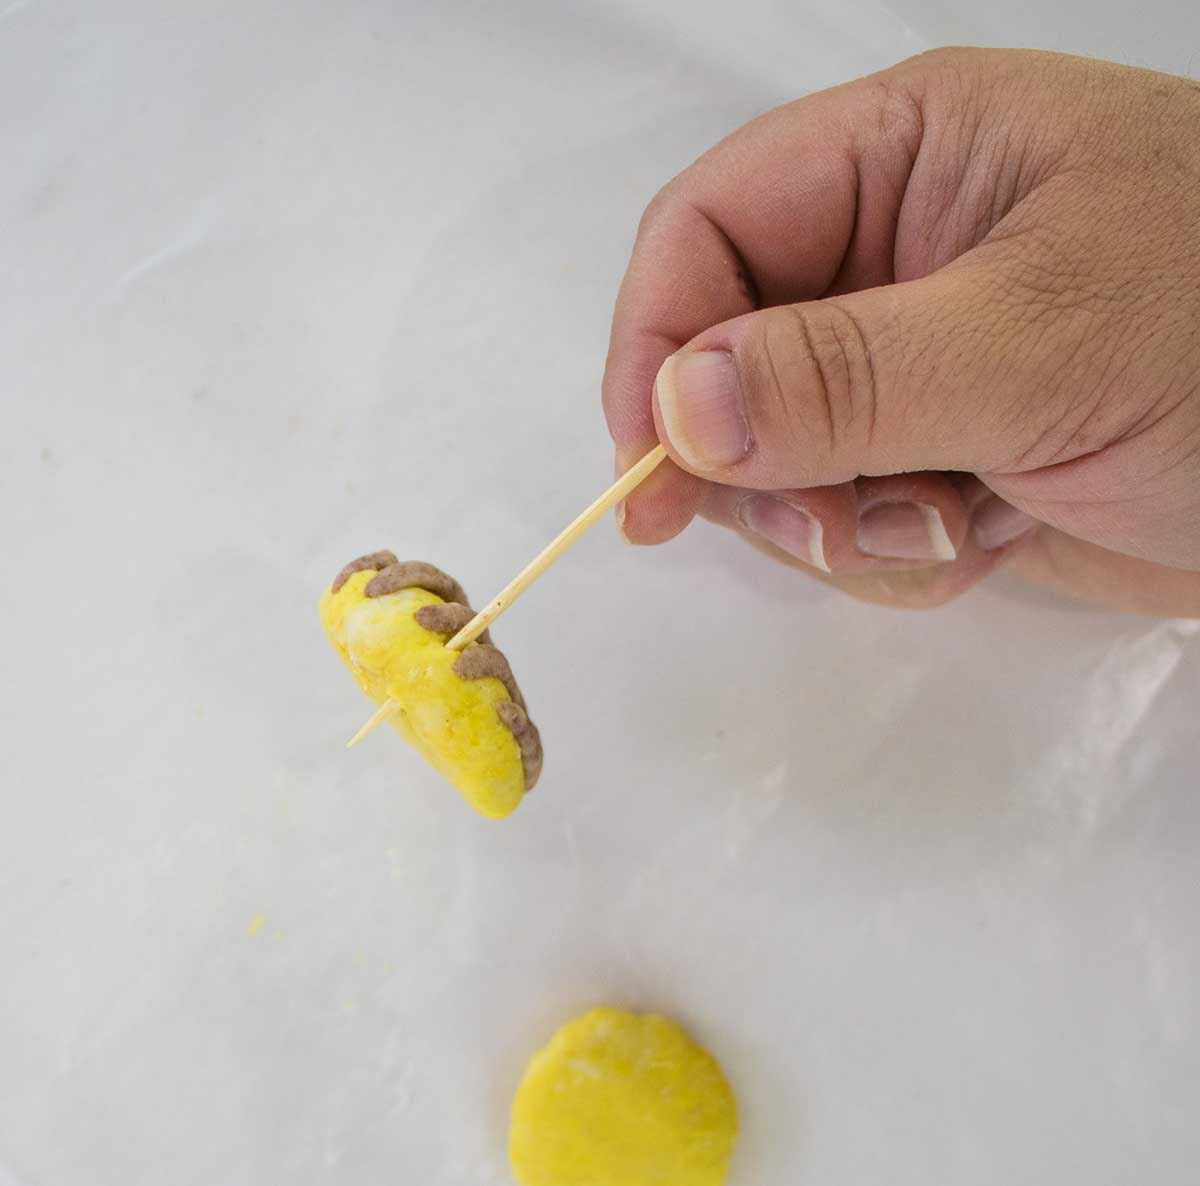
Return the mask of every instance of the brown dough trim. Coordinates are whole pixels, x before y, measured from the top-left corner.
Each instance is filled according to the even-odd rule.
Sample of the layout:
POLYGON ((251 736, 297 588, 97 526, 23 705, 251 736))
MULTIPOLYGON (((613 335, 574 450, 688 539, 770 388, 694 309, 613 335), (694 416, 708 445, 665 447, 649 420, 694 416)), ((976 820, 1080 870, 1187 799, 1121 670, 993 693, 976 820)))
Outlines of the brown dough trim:
POLYGON ((467 648, 459 656, 454 666, 455 673, 461 678, 469 680, 485 678, 496 678, 503 684, 514 702, 523 707, 524 702, 507 659, 499 649, 489 644, 479 644, 467 648))
POLYGON ((382 570, 397 563, 396 558, 392 552, 386 550, 382 550, 359 557, 347 564, 337 575, 331 585, 331 592, 335 594, 342 588, 351 575, 357 572, 367 570, 382 570))
POLYGON ((509 729, 517 743, 520 751, 525 779, 525 789, 526 793, 532 790, 538 781, 543 765, 543 753, 539 732, 530 720, 524 707, 513 701, 504 701, 497 704, 497 714, 502 723, 509 729))
POLYGON ((488 643, 479 643, 464 650, 455 663, 454 672, 464 679, 496 678, 504 685, 511 699, 496 705, 497 715, 501 722, 512 734, 518 745, 522 762, 526 792, 532 790, 539 778, 543 763, 543 754, 539 732, 529 719, 523 697, 513 675, 510 665, 501 651, 488 643))
POLYGON ((467 597, 460 585, 450 576, 434 566, 420 561, 395 562, 378 573, 366 586, 364 594, 368 597, 384 596, 407 588, 420 587, 440 597, 443 601, 467 604, 467 597))
MULTIPOLYGON (((367 569, 376 570, 376 574, 367 584, 364 592, 367 597, 380 597, 408 588, 422 588, 442 598, 442 604, 428 605, 417 610, 414 616, 419 625, 432 632, 449 636, 457 632, 475 616, 464 590, 452 577, 434 566, 420 561, 399 562, 391 551, 382 550, 353 560, 336 577, 331 589, 335 594, 353 573, 367 569)), ((525 791, 532 790, 539 778, 543 763, 543 753, 538 730, 529 719, 524 700, 506 657, 490 643, 488 632, 483 632, 476 643, 463 651, 455 662, 454 671, 462 679, 497 678, 503 684, 511 699, 496 705, 497 716, 517 742, 523 766, 525 791)))
POLYGON ((474 618, 474 611, 467 605, 454 602, 443 603, 424 606, 416 611, 415 617, 419 625, 431 632, 450 636, 456 633, 474 618))

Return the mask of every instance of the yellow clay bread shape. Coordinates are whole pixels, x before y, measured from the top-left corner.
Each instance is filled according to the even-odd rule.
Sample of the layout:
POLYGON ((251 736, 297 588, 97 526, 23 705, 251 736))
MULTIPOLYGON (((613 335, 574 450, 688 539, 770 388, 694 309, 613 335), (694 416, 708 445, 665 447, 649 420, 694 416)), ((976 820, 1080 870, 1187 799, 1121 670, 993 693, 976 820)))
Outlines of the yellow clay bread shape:
POLYGON ((474 615, 460 586, 442 571, 421 562, 398 562, 389 551, 364 556, 346 566, 321 597, 320 615, 325 631, 362 688, 377 705, 389 699, 399 706, 388 722, 484 816, 499 819, 511 814, 536 782, 543 761, 540 740, 504 656, 483 637, 460 652, 447 650, 445 641, 474 615))
POLYGON ((657 1015, 640 1015, 604 1007, 567 1023, 530 1063, 513 1103, 509 1156, 518 1186, 724 1186, 738 1130, 736 1099, 717 1062, 672 1021, 657 1015))

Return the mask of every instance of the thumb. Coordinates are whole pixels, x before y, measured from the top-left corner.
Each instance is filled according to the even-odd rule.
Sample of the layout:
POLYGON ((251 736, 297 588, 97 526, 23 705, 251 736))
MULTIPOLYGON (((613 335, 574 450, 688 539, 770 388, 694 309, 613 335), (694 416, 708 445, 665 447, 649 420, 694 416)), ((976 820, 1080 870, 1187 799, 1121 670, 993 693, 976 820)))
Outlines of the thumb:
POLYGON ((682 468, 722 484, 755 489, 799 488, 840 483, 857 477, 923 470, 1004 471, 1031 454, 1041 425, 1057 423, 1063 414, 1044 395, 1047 374, 1054 374, 1055 344, 1046 333, 1024 335, 1016 301, 993 266, 963 260, 922 279, 822 300, 769 308, 734 318, 702 333, 665 361, 655 383, 655 417, 660 438, 682 468))

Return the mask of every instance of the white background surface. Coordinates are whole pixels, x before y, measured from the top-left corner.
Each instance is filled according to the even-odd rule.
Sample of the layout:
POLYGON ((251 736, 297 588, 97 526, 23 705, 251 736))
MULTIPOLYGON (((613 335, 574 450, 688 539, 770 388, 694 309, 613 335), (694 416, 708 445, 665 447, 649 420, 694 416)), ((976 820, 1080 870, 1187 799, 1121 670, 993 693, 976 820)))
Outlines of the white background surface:
POLYGON ((367 706, 319 633, 314 600, 345 559, 380 546, 444 565, 483 601, 611 476, 598 395, 609 311, 640 210, 659 185, 717 138, 763 108, 943 42, 1034 43, 1187 73, 1200 58, 1200 18, 1193 3, 916 2, 628 4, 11 0, 0 9, 0 362, 4 668, 0 707, 0 1179, 28 1186, 306 1186, 311 1183, 501 1186, 508 1102, 526 1056, 567 1016, 599 1002, 658 1008, 682 1019, 723 1059, 744 1107, 734 1186, 1193 1183, 1200 1160, 1200 798, 1197 773, 1200 637, 1191 629, 1070 608, 1000 581, 935 617, 858 608, 774 569, 705 526, 658 553, 635 552, 599 528, 499 629, 547 742, 547 771, 535 797, 504 825, 481 820, 390 736, 343 751, 367 706))

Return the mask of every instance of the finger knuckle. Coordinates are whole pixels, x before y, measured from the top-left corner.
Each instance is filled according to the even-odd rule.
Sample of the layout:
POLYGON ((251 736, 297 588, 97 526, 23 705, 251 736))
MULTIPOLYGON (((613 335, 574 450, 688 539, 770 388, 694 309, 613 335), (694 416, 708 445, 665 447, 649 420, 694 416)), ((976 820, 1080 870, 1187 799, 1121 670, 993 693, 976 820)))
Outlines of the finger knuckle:
POLYGON ((926 50, 901 62, 889 72, 918 87, 924 93, 935 93, 964 98, 975 92, 976 79, 994 65, 988 50, 969 46, 947 46, 926 50))
POLYGON ((767 404, 764 412, 775 423, 795 425, 798 437, 795 446, 817 454, 820 461, 845 461, 872 437, 876 416, 876 377, 870 344, 856 316, 834 299, 815 306, 786 306, 770 324, 762 342, 761 369, 767 404))
POLYGON ((637 233, 639 238, 643 237, 664 221, 680 204, 676 180, 672 180, 662 187, 651 199, 644 210, 638 224, 637 233))

